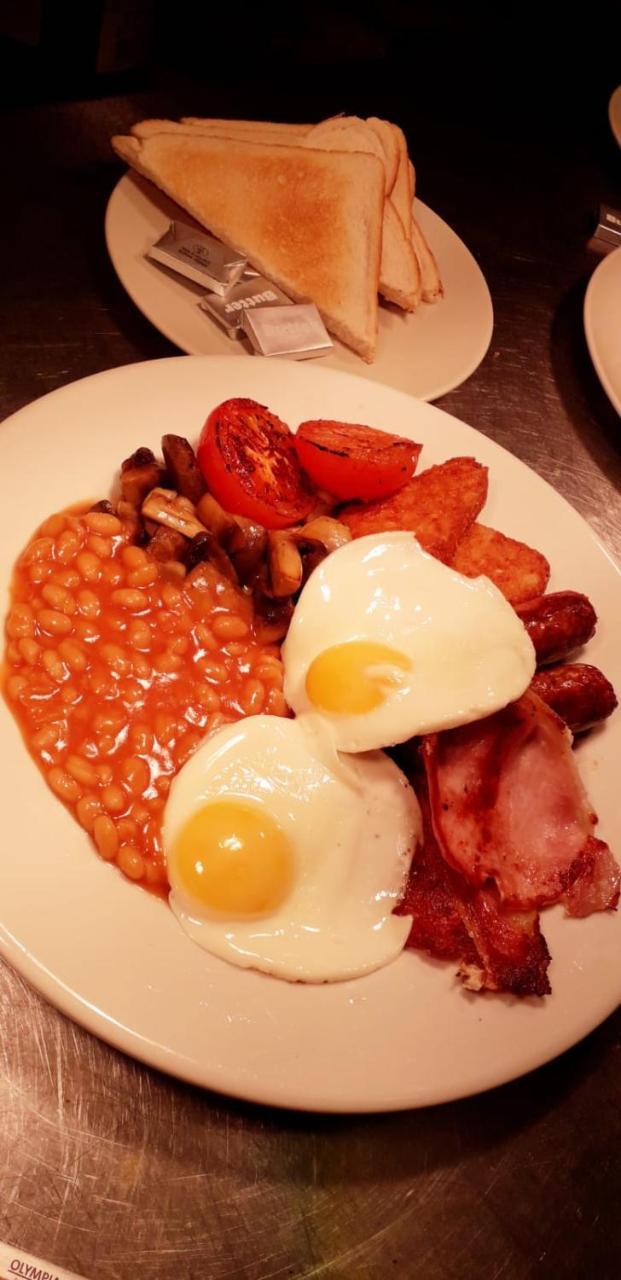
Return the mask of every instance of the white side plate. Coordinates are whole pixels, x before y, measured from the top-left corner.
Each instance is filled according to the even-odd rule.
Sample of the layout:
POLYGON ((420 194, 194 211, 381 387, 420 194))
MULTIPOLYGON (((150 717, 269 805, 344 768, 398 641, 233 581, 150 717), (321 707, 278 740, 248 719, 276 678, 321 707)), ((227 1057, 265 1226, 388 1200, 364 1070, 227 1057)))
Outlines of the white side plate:
POLYGON ((621 415, 621 247, 604 257, 592 275, 586 291, 584 305, 584 324, 587 343, 592 361, 603 388, 617 411, 621 415))
POLYGON ((610 125, 617 143, 621 146, 621 84, 615 90, 611 96, 608 109, 610 125))
MULTIPOLYGON (((381 306, 377 358, 370 366, 338 341, 333 354, 318 361, 322 366, 344 370, 406 391, 429 401, 453 389, 471 375, 487 353, 493 329, 493 311, 488 287, 475 259, 452 229, 420 201, 415 202, 416 216, 436 256, 446 292, 443 301, 431 305, 422 303, 412 316, 393 307, 381 306)), ((198 299, 205 290, 147 259, 144 254, 174 218, 181 216, 179 208, 150 183, 132 173, 121 178, 110 198, 105 221, 106 242, 112 263, 122 284, 139 309, 168 338, 188 354, 239 355, 240 343, 231 339, 198 307, 198 299)))

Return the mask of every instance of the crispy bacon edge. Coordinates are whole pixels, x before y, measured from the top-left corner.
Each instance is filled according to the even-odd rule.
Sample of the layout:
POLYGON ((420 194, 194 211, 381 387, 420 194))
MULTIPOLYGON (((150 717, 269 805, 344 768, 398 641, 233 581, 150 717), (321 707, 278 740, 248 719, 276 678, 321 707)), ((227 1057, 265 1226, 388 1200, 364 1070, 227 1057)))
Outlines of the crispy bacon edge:
POLYGON ((409 744, 399 752, 398 762, 412 782, 420 803, 423 821, 423 838, 412 863, 406 889, 397 913, 413 917, 407 947, 425 952, 436 960, 458 962, 458 976, 466 988, 473 992, 496 992, 522 997, 543 997, 551 992, 548 974, 550 955, 536 912, 513 912, 504 907, 494 886, 479 888, 470 885, 445 862, 434 834, 427 782, 417 751, 409 744))

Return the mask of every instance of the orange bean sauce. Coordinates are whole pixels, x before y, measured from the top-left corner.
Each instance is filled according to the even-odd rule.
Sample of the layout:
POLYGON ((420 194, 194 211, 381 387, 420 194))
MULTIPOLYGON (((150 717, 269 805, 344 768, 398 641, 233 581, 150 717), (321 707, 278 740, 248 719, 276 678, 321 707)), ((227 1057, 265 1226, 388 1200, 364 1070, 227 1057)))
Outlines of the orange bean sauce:
POLYGON ((183 577, 181 566, 162 566, 132 542, 134 526, 106 513, 71 511, 49 517, 24 550, 15 566, 7 621, 3 691, 29 749, 50 786, 92 838, 102 858, 117 864, 128 878, 164 893, 167 877, 161 841, 162 814, 171 781, 208 732, 222 724, 259 712, 286 715, 278 646, 264 642, 249 598, 206 563, 198 580, 183 577))

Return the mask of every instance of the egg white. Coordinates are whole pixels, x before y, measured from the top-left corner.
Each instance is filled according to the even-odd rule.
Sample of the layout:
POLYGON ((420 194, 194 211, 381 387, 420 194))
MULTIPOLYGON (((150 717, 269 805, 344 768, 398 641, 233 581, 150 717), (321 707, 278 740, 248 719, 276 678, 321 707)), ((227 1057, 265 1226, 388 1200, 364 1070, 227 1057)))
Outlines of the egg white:
POLYGON ((355 757, 339 757, 320 724, 259 715, 223 728, 204 741, 173 782, 165 808, 163 838, 171 887, 170 904, 184 930, 200 947, 241 967, 253 967, 289 980, 320 982, 352 978, 387 964, 403 950, 410 928, 410 918, 391 914, 403 893, 410 862, 421 832, 420 810, 414 793, 401 771, 381 752, 355 757), (174 854, 176 837, 190 816, 205 802, 225 797, 266 809, 288 837, 294 856, 294 880, 286 900, 272 914, 252 919, 230 919, 207 911, 187 894, 177 875, 174 854))
POLYGON ((468 579, 425 552, 409 532, 365 536, 342 546, 326 558, 311 575, 300 596, 282 650, 285 698, 297 715, 312 711, 328 723, 337 749, 346 752, 359 752, 399 743, 415 735, 447 729, 485 717, 522 695, 536 670, 534 648, 521 621, 498 589, 486 578, 468 579), (351 640, 376 641, 409 657, 412 670, 398 673, 398 685, 387 692, 382 705, 359 715, 335 714, 313 708, 304 686, 310 665, 323 651, 351 640))

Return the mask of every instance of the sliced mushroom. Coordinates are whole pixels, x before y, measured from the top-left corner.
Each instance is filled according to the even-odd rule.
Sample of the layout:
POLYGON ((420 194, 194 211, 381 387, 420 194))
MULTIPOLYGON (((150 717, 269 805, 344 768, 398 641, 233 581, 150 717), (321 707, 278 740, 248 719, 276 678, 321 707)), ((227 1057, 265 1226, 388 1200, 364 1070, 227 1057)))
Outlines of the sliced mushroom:
POLYGON ((174 491, 161 488, 154 488, 146 497, 142 505, 142 512, 143 518, 177 531, 189 539, 200 533, 206 532, 205 528, 195 516, 193 504, 186 498, 178 494, 174 491))
POLYGON ((236 571, 230 559, 218 541, 211 532, 205 531, 196 535, 189 543, 184 557, 186 566, 190 570, 203 561, 209 560, 223 575, 236 584, 238 580, 236 571))
POLYGON ((187 570, 190 571, 198 564, 204 560, 209 558, 208 554, 211 543, 211 535, 207 532, 203 532, 196 535, 185 546, 184 562, 187 570))
POLYGON ((319 491, 316 496, 316 503, 308 518, 311 521, 328 514, 335 509, 335 498, 324 492, 319 491))
POLYGON ((291 530, 299 546, 308 543, 321 545, 328 554, 351 540, 351 531, 347 525, 327 515, 322 515, 311 520, 301 527, 291 530))
POLYGON ((223 538, 226 549, 234 564, 240 579, 245 582, 252 575, 264 556, 267 546, 267 531, 260 525, 254 523, 238 515, 235 519, 234 526, 223 538))
POLYGON ((196 515, 206 529, 223 541, 237 528, 236 518, 226 512, 211 494, 205 492, 196 505, 196 515))
POLYGON ((154 559, 163 563, 180 560, 188 544, 184 535, 175 530, 162 525, 158 525, 155 532, 148 542, 147 547, 149 555, 154 559))
POLYGON ((259 595, 254 597, 255 609, 255 640, 261 644, 275 644, 282 640, 286 635, 293 612, 294 607, 291 598, 280 600, 274 600, 264 595, 259 595))
POLYGON ((162 437, 162 448, 164 459, 174 487, 178 493, 187 498, 194 504, 198 503, 200 499, 205 492, 206 486, 199 468, 194 451, 188 440, 183 437, 172 434, 167 434, 162 437))
POLYGON ((268 553, 271 593, 275 598, 283 598, 294 594, 301 586, 303 574, 303 564, 299 549, 291 535, 291 530, 283 531, 270 531, 268 535, 268 553))
POLYGON ((327 516, 322 516, 302 526, 291 527, 282 531, 271 531, 268 535, 269 587, 263 589, 267 594, 278 599, 295 594, 312 571, 326 555, 352 539, 350 530, 340 522, 327 516))
POLYGON ((140 467, 152 464, 158 465, 154 454, 150 448, 142 446, 138 448, 121 463, 121 472, 123 473, 136 467, 140 467))
POLYGON ((303 576, 302 585, 305 585, 308 579, 317 567, 323 562, 326 557, 326 552, 324 547, 318 544, 313 545, 304 550, 303 559, 303 576))
POLYGON ((162 484, 165 478, 165 470, 158 462, 150 449, 143 447, 137 450, 121 464, 120 487, 121 500, 138 508, 150 490, 157 486, 162 484))

